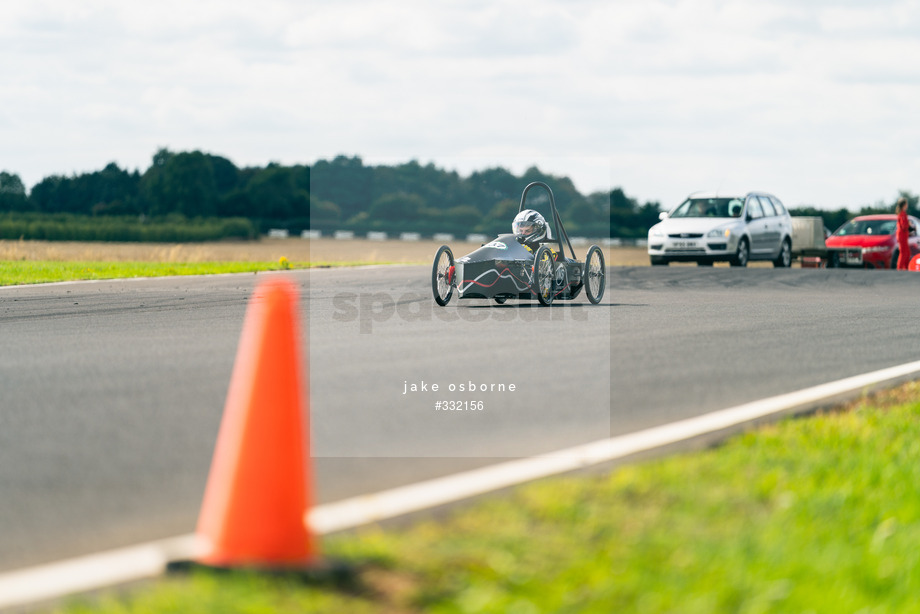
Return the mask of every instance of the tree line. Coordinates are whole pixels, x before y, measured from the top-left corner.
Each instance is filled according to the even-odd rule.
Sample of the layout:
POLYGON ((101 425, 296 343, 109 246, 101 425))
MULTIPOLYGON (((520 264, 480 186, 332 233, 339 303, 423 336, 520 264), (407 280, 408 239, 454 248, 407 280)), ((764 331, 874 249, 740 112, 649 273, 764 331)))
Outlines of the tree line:
POLYGON ((7 211, 94 216, 129 216, 161 217, 170 215, 188 218, 241 217, 257 221, 294 220, 298 224, 309 215, 309 168, 305 166, 285 166, 270 164, 263 168, 239 168, 226 158, 198 151, 178 152, 161 149, 154 154, 150 167, 143 172, 123 169, 113 162, 100 171, 71 175, 54 175, 42 179, 27 193, 19 177, 8 172, 0 173, 0 211, 7 211))
MULTIPOLYGON (((659 203, 640 203, 618 188, 608 193, 580 194, 569 178, 552 176, 532 167, 519 176, 500 167, 473 172, 469 177, 415 161, 390 166, 365 164, 360 157, 341 156, 315 162, 312 166, 271 163, 263 167, 238 167, 225 157, 197 151, 181 152, 160 149, 153 156, 150 166, 145 171, 122 169, 114 162, 95 172, 45 177, 28 191, 18 176, 8 171, 0 171, 0 214, 40 215, 81 216, 96 218, 131 217, 148 221, 156 219, 246 218, 263 233, 270 228, 284 228, 296 234, 305 229, 401 232, 497 233, 505 230, 516 212, 523 187, 531 181, 546 181, 551 187, 569 233, 586 233, 595 236, 643 236, 658 215, 659 203)), ((534 207, 543 208, 540 191, 533 191, 534 207)))
MULTIPOLYGON (((145 171, 121 169, 114 161, 98 171, 71 175, 51 175, 27 190, 16 173, 0 171, 0 214, 16 217, 21 228, 34 227, 43 216, 56 216, 55 238, 63 234, 67 225, 100 225, 116 219, 130 219, 136 224, 151 224, 158 220, 232 220, 233 236, 263 233, 270 228, 284 228, 295 234, 307 229, 400 232, 498 233, 506 231, 518 208, 523 187, 533 181, 543 181, 550 185, 569 235, 642 238, 656 221, 662 206, 657 202, 640 202, 620 189, 581 195, 569 178, 550 175, 533 166, 519 176, 501 167, 480 170, 466 176, 414 160, 390 166, 365 164, 360 157, 339 156, 310 165, 269 164, 263 167, 238 167, 225 157, 199 151, 175 152, 163 148, 154 153, 150 165, 145 171), (251 231, 242 226, 241 219, 251 224, 251 231)), ((844 207, 834 212, 805 207, 792 210, 794 215, 822 215, 832 230, 854 215, 844 207)), ((543 191, 535 190, 528 195, 528 206, 548 212, 543 191)), ((891 208, 879 202, 875 207, 864 207, 861 213, 891 208)), ((915 205, 918 198, 904 192, 915 205)), ((161 236, 134 232, 132 236, 161 236)))

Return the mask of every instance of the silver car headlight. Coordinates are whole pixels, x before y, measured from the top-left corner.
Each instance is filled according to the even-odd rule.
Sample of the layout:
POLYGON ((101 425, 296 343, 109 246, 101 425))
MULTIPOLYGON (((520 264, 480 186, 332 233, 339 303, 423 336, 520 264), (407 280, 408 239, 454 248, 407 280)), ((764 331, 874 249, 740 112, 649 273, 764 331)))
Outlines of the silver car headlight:
POLYGON ((714 229, 708 232, 706 236, 708 238, 723 238, 728 239, 731 235, 731 227, 723 227, 714 229))
POLYGON ((664 231, 661 229, 656 227, 652 227, 649 232, 649 237, 664 237, 665 235, 664 231))

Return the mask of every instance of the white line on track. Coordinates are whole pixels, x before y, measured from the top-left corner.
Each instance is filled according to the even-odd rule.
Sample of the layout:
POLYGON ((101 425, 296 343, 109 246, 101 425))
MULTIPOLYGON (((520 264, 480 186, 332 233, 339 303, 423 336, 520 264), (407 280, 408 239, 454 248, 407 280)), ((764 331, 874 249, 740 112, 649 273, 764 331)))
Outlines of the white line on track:
MULTIPOLYGON (((916 377, 920 372, 920 360, 745 404, 668 424, 539 456, 511 461, 428 481, 318 506, 309 511, 304 520, 319 535, 351 528, 454 502, 540 478, 572 471, 746 424, 768 416, 805 411, 916 377)), ((192 534, 0 574, 0 609, 30 604, 162 574, 170 561, 195 559, 202 548, 201 541, 192 534)))

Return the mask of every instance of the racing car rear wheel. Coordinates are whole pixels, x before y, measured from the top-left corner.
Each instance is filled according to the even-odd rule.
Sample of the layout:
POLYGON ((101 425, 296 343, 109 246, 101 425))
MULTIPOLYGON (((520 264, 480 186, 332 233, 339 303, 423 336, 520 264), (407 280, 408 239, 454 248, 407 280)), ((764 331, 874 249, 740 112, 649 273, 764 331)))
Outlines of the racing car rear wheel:
POLYGON ((548 247, 544 245, 539 248, 536 253, 534 263, 534 285, 535 293, 541 305, 548 306, 552 303, 555 293, 555 281, 554 260, 552 252, 548 247))
POLYGON ((605 289, 606 273, 604 256, 600 248, 593 244, 589 249, 586 257, 585 268, 584 282, 587 298, 593 304, 598 304, 604 294, 605 289))
POLYGON ((432 287, 434 298, 437 304, 441 306, 446 306, 451 298, 456 281, 453 277, 454 271, 454 260, 452 252, 448 246, 444 245, 439 248, 434 259, 432 271, 432 287))

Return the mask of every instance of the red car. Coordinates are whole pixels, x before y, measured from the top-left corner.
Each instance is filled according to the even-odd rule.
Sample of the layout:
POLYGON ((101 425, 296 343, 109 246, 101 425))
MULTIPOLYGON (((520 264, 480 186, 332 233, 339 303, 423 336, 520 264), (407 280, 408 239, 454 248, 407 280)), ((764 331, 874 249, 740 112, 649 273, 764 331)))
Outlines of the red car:
MULTIPOLYGON (((877 214, 857 217, 844 224, 825 240, 825 244, 830 250, 831 266, 855 266, 868 268, 895 269, 897 265, 899 250, 896 239, 897 218, 896 214, 877 214)), ((909 215, 910 231, 909 243, 912 256, 920 252, 920 237, 918 237, 919 219, 909 215)))

